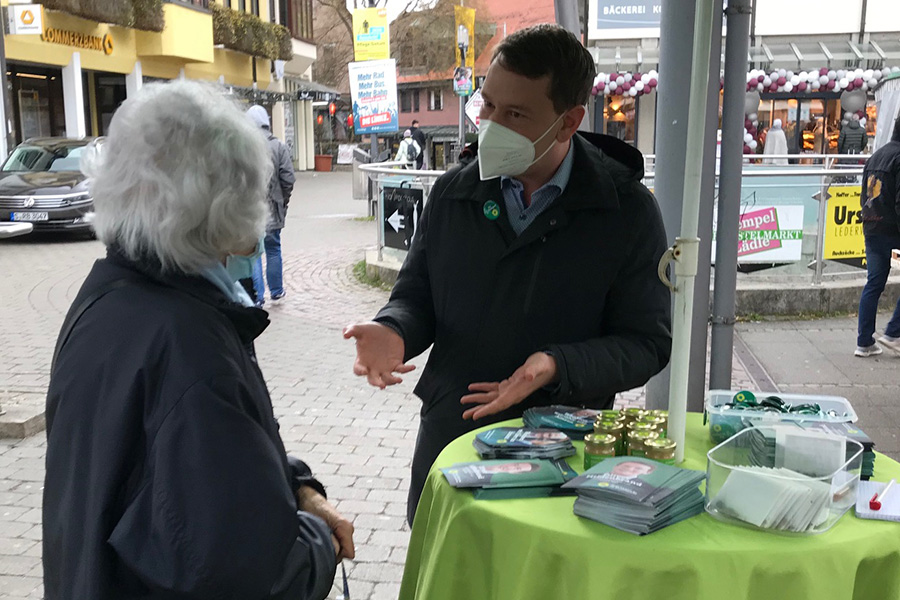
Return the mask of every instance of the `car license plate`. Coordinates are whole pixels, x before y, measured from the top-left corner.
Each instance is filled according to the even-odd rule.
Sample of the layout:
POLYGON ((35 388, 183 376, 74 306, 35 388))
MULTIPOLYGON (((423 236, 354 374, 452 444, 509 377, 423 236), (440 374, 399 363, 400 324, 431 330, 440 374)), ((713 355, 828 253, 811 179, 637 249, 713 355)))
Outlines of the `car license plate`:
POLYGON ((29 222, 40 221, 45 221, 49 220, 49 216, 48 212, 15 212, 11 214, 11 221, 29 222))

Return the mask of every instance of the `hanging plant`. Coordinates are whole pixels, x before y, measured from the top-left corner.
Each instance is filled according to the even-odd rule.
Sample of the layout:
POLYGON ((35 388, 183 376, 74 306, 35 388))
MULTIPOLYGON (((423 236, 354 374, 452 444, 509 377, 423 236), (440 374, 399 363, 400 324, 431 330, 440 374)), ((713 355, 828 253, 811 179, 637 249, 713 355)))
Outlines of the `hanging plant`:
POLYGON ((213 16, 213 38, 215 44, 220 44, 227 48, 250 55, 273 60, 290 60, 293 56, 290 32, 283 26, 266 22, 251 14, 226 8, 216 4, 210 4, 213 16))

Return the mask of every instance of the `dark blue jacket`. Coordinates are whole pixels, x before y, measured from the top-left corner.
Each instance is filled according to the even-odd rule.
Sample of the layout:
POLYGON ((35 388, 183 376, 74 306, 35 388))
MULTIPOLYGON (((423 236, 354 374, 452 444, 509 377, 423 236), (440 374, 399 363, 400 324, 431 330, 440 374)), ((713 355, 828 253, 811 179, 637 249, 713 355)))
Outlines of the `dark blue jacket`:
POLYGON ((877 234, 895 236, 900 235, 900 139, 893 139, 870 156, 865 165, 860 199, 864 231, 866 235, 877 234))
POLYGON ((671 346, 669 290, 657 278, 657 263, 668 245, 656 199, 640 181, 643 173, 642 155, 635 149, 609 136, 582 134, 574 136, 575 152, 571 177, 563 194, 518 237, 505 214, 499 179, 481 181, 476 160, 448 172, 436 182, 388 303, 375 318, 401 332, 408 360, 434 345, 415 391, 422 400, 421 425, 413 462, 408 516, 411 520, 430 466, 448 442, 474 428, 520 416, 525 408, 556 403, 601 408, 611 407, 615 393, 641 386, 668 363, 671 346), (552 353, 558 365, 560 384, 554 391, 540 391, 516 407, 478 422, 463 420, 460 400, 470 383, 504 380, 523 364, 530 354, 542 350, 552 353), (493 221, 486 214, 489 201, 500 207, 501 215, 493 221))
POLYGON ((67 324, 84 299, 116 280, 127 283, 105 294, 81 316, 59 354, 51 376, 47 402, 47 464, 43 506, 44 587, 47 600, 206 599, 323 599, 332 586, 336 565, 329 527, 319 518, 297 510, 296 491, 303 484, 321 489, 304 463, 286 456, 264 380, 256 362, 251 343, 269 324, 265 311, 233 305, 217 288, 202 277, 164 276, 151 266, 137 265, 112 252, 94 264, 66 319, 67 324))

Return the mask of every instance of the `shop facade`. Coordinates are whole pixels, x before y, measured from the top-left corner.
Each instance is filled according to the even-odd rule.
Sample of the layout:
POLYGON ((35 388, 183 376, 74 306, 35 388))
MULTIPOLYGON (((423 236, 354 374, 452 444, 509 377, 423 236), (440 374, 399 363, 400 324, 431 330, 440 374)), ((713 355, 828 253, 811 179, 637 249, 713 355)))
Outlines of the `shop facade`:
MULTIPOLYGON (((289 61, 274 61, 227 48, 214 42, 212 13, 207 2, 168 2, 163 5, 165 25, 162 32, 144 31, 92 21, 60 11, 42 9, 43 32, 38 35, 9 35, 6 39, 7 69, 12 105, 9 119, 16 144, 33 137, 57 136, 79 137, 104 135, 118 106, 149 81, 183 78, 217 83, 239 98, 264 104, 273 116, 273 133, 294 149, 311 147, 313 133, 301 117, 309 109, 309 102, 287 92, 286 78, 308 76, 316 54, 310 21, 306 39, 297 39, 297 34, 307 34, 306 22, 295 20, 291 29, 293 58, 289 61)), ((243 3, 242 9, 265 21, 287 18, 295 11, 277 9, 282 3, 289 9, 298 1, 284 1, 267 3, 243 3)), ((301 171, 312 167, 312 157, 295 151, 295 164, 301 171)), ((299 4, 309 4, 310 0, 301 0, 299 4)))
MULTIPOLYGON (((873 140, 878 118, 872 89, 885 77, 900 70, 900 15, 894 0, 794 0, 788 4, 774 0, 757 0, 753 4, 750 53, 747 68, 748 92, 757 92, 759 97, 752 152, 763 152, 765 133, 776 118, 782 121, 791 154, 814 153, 819 154, 838 153, 837 140, 850 112, 862 117, 869 139, 873 140), (865 96, 864 106, 848 111, 841 100, 850 90, 865 96)), ((659 35, 663 0, 589 0, 589 47, 600 73, 594 89, 593 120, 595 130, 621 138, 646 154, 655 154, 656 86, 667 75, 659 73, 659 35)), ((691 85, 688 77, 669 78, 669 85, 691 85)))

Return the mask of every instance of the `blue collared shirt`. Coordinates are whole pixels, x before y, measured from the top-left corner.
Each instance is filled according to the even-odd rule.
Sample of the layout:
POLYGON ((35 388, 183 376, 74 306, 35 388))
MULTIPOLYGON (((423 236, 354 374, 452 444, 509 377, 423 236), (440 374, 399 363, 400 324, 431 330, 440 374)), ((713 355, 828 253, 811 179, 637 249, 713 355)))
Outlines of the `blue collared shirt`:
POLYGON ((515 231, 517 235, 521 235, 535 219, 547 209, 564 191, 569 181, 574 161, 574 144, 570 142, 570 147, 568 153, 555 174, 549 181, 532 194, 530 205, 526 207, 523 194, 525 188, 520 181, 509 177, 501 177, 501 188, 510 224, 515 231))

